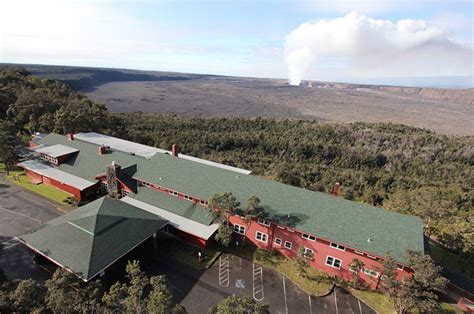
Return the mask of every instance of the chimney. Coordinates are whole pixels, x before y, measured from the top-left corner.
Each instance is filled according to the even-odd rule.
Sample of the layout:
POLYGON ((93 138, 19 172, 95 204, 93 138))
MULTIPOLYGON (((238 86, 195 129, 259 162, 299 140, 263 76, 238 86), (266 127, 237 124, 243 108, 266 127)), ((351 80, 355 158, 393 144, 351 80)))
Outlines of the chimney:
POLYGON ((173 144, 172 147, 172 156, 177 157, 178 157, 179 151, 180 153, 180 148, 178 144, 173 144))
POLYGON ((98 149, 99 155, 103 155, 105 154, 107 149, 106 146, 102 145, 103 146, 99 146, 98 149))
POLYGON ((340 182, 336 182, 333 187, 331 191, 331 194, 334 196, 338 196, 338 195, 340 191, 340 182))
POLYGON ((69 133, 66 135, 68 140, 71 141, 75 140, 74 139, 74 134, 70 133, 69 133))

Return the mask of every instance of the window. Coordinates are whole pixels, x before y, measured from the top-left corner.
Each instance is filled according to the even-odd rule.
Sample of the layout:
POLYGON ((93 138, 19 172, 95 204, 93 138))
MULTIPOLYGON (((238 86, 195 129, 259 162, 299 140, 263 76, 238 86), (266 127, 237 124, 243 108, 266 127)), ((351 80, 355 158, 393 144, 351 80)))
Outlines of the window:
POLYGON ((107 193, 108 191, 108 184, 105 182, 101 181, 100 185, 101 187, 102 192, 107 193))
POLYGON ((303 256, 307 258, 312 258, 314 255, 314 251, 312 249, 304 247, 303 256))
POLYGON ((124 189, 121 190, 122 197, 128 196, 130 192, 124 189))
POLYGON ((362 270, 364 274, 374 277, 378 277, 379 275, 379 273, 373 270, 365 268, 362 269, 364 270, 362 270))
POLYGON ((169 193, 171 195, 175 194, 174 193, 174 192, 170 190, 169 193))
POLYGON ((257 221, 259 224, 267 226, 270 226, 270 222, 266 221, 267 220, 261 219, 259 218, 257 221))
POLYGON ((345 249, 345 246, 340 245, 336 243, 330 243, 330 246, 337 249, 344 251, 345 251, 346 247, 345 249))
POLYGON ((245 227, 237 224, 235 224, 234 227, 234 232, 237 233, 244 235, 245 233, 245 227))
POLYGON ((334 268, 340 269, 342 264, 342 261, 336 258, 329 256, 327 256, 326 263, 326 265, 330 266, 334 268))
POLYGON ((285 241, 284 246, 286 249, 291 249, 292 247, 292 243, 288 241, 285 241))
POLYGON ((280 229, 284 229, 284 226, 278 225, 276 226, 280 229))
POLYGON ((267 243, 268 239, 268 235, 264 233, 260 232, 257 231, 256 234, 256 240, 266 243, 267 243))
POLYGON ((282 239, 278 238, 274 238, 276 239, 274 241, 275 245, 281 246, 282 242, 282 239))
POLYGON ((376 257, 371 255, 367 255, 367 257, 368 257, 375 260, 378 259, 376 257))
POLYGON ((364 253, 356 250, 353 252, 360 255, 364 255, 364 253))
POLYGON ((188 195, 184 195, 184 199, 189 199, 189 196, 188 195))
POLYGON ((287 231, 292 232, 294 232, 294 230, 290 228, 287 228, 287 231))
POLYGON ((202 200, 200 202, 201 205, 206 205, 206 202, 202 200))
POLYGON ((403 271, 404 270, 404 266, 402 265, 397 265, 397 269, 403 271))
POLYGON ((303 233, 302 236, 302 238, 307 239, 312 241, 316 241, 316 237, 315 236, 303 233))

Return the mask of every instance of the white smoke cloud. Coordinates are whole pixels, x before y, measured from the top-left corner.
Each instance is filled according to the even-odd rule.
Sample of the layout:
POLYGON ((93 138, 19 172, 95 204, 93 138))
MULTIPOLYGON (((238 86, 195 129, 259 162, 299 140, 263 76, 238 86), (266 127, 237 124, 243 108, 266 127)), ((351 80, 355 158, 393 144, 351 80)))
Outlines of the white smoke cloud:
POLYGON ((285 61, 288 67, 289 77, 289 83, 298 86, 313 64, 323 59, 339 60, 340 62, 347 63, 357 72, 367 74, 385 76, 428 76, 451 75, 472 75, 473 67, 473 52, 472 43, 468 44, 459 43, 450 38, 449 34, 441 28, 431 25, 423 20, 405 19, 394 22, 387 20, 373 19, 355 12, 351 12, 343 17, 331 19, 327 19, 302 24, 287 35, 285 43, 285 61))

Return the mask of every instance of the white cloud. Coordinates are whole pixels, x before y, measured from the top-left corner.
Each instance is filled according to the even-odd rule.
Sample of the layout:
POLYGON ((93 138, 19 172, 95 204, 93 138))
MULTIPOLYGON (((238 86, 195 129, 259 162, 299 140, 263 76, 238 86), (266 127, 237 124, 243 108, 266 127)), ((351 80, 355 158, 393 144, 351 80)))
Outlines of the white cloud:
POLYGON ((157 22, 143 21, 119 14, 107 0, 78 2, 74 1, 69 2, 49 0, 41 1, 29 0, 2 0, 0 11, 2 15, 0 19, 0 60, 4 62, 31 62, 61 64, 61 63, 110 66, 115 66, 126 63, 133 58, 159 51, 169 53, 180 49, 192 51, 193 47, 179 45, 174 43, 184 34, 190 34, 176 26, 171 30, 157 22))
POLYGON ((318 66, 318 60, 331 58, 349 65, 347 71, 353 71, 352 76, 427 76, 450 75, 472 75, 473 67, 473 47, 456 42, 450 38, 448 33, 441 28, 430 25, 424 20, 405 19, 394 22, 387 20, 373 19, 355 12, 351 12, 343 17, 331 19, 326 19, 315 22, 304 23, 287 35, 285 43, 285 59, 290 77, 290 83, 297 84, 303 79, 311 66, 318 66))

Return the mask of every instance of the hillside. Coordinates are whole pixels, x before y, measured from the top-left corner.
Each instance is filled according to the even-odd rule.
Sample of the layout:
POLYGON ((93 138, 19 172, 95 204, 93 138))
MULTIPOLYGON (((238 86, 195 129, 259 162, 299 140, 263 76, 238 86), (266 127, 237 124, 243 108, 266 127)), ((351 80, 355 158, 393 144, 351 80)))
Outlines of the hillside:
POLYGON ((474 135, 474 125, 472 121, 474 117, 474 89, 443 89, 319 82, 305 82, 305 86, 289 87, 284 80, 245 78, 163 72, 53 66, 26 65, 26 69, 35 75, 64 81, 93 100, 104 103, 111 112, 131 112, 135 111, 165 113, 199 117, 269 117, 300 118, 320 121, 345 123, 352 122, 386 122, 399 123, 432 130, 442 134, 474 135))

